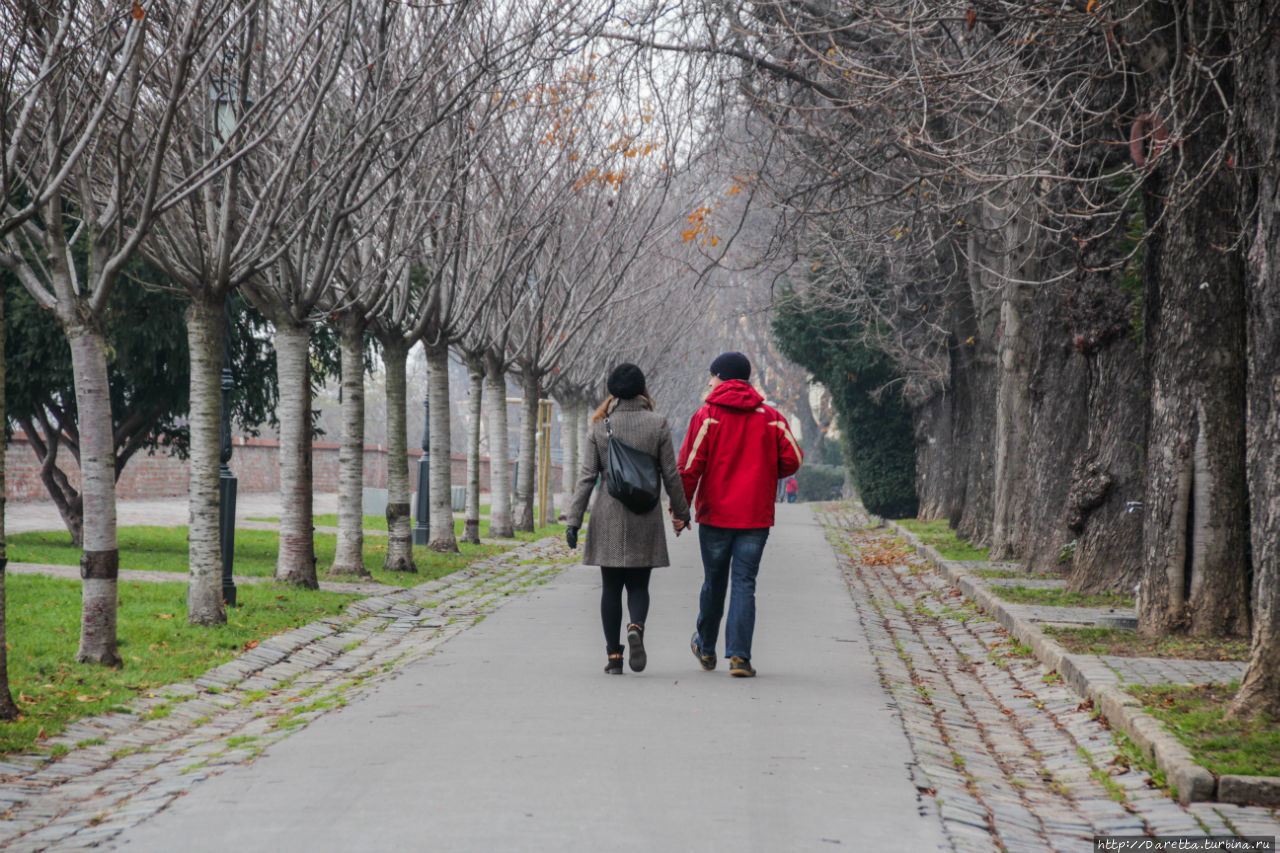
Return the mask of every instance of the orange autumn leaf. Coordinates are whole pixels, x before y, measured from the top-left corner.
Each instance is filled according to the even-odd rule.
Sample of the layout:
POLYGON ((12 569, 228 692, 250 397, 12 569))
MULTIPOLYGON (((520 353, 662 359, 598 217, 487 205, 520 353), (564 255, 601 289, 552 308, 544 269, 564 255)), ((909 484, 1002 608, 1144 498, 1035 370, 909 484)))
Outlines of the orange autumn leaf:
POLYGON ((131 12, 132 17, 138 20, 142 20, 145 16, 145 11, 140 4, 141 3, 135 1, 132 5, 131 12))

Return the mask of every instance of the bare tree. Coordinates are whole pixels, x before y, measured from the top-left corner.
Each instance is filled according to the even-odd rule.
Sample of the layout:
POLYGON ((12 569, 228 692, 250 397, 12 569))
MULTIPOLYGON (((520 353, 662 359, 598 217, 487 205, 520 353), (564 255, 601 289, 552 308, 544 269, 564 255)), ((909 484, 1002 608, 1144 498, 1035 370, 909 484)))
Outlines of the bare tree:
POLYGON ((121 663, 116 647, 117 565, 114 452, 102 315, 123 269, 162 214, 184 201, 191 189, 219 172, 216 164, 175 175, 166 170, 168 150, 190 100, 202 96, 210 55, 239 34, 246 19, 236 0, 134 6, 128 16, 106 3, 22 4, 17 28, 3 37, 19 65, 11 69, 3 125, 22 134, 5 138, 6 231, 0 262, 12 269, 35 299, 58 319, 71 347, 76 383, 85 520, 81 643, 76 660, 112 665, 121 663), (78 245, 88 253, 87 269, 79 269, 72 255, 78 245), (24 194, 27 206, 14 207, 13 191, 24 194))
POLYGON ((222 168, 213 178, 190 188, 182 200, 142 244, 142 252, 192 300, 185 319, 191 360, 189 504, 189 622, 214 625, 226 621, 220 579, 222 555, 219 522, 221 443, 221 376, 227 336, 225 306, 230 293, 257 277, 281 252, 272 229, 284 214, 297 173, 308 155, 305 142, 315 130, 321 104, 326 100, 346 39, 321 40, 320 35, 343 27, 345 0, 327 0, 297 7, 292 15, 274 15, 268 4, 237 8, 244 21, 235 38, 208 51, 200 84, 207 96, 192 100, 180 118, 184 125, 169 153, 169 173, 184 176, 215 164, 222 168), (316 44, 328 44, 331 49, 314 49, 316 44))

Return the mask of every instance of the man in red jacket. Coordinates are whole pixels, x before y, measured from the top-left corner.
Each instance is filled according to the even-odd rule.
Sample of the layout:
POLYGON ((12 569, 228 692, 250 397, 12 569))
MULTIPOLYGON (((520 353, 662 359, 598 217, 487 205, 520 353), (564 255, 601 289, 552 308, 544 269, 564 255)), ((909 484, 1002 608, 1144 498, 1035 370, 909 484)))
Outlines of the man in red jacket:
POLYGON ((716 668, 715 648, 727 590, 732 585, 725 634, 725 650, 733 677, 750 677, 756 674, 750 660, 755 617, 755 583, 765 543, 774 520, 776 482, 799 469, 803 456, 783 416, 763 402, 763 398, 748 382, 752 368, 747 357, 737 351, 721 354, 711 363, 710 394, 692 418, 681 449, 678 462, 687 499, 695 508, 704 573, 698 621, 690 644, 704 671, 716 668))

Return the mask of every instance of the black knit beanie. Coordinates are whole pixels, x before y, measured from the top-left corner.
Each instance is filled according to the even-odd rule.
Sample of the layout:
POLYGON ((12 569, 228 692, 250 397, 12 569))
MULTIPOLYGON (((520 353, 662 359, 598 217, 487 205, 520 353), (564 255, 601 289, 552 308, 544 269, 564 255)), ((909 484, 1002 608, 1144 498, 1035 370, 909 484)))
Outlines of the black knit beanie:
POLYGON ((739 352, 726 352, 717 357, 710 365, 710 372, 722 380, 749 380, 751 372, 751 364, 747 357, 739 352))
POLYGON ((645 378, 643 373, 639 367, 630 363, 623 363, 614 368, 607 381, 607 389, 610 394, 619 399, 631 399, 644 393, 646 389, 645 378))

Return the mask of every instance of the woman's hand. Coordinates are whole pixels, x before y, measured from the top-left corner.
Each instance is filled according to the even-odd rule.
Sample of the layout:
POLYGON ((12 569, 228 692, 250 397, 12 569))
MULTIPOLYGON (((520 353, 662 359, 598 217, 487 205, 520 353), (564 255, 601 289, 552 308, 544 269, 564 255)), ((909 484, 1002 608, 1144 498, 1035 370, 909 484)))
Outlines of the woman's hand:
POLYGON ((578 537, 579 528, 574 526, 568 526, 566 529, 566 543, 570 549, 577 549, 578 537))
POLYGON ((688 522, 678 518, 672 518, 673 529, 678 537, 681 532, 689 526, 688 522))

